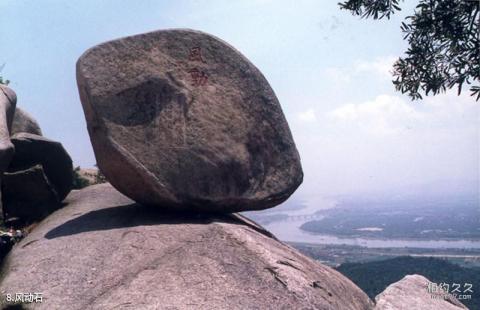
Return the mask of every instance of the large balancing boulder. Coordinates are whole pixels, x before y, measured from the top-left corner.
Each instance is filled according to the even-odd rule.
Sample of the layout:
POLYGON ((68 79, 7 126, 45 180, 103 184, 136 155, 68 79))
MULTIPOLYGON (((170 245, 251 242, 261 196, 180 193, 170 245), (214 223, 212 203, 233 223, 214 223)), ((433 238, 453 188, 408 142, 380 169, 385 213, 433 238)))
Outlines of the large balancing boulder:
POLYGON ((123 38, 98 45, 85 52, 77 62, 77 82, 91 140, 99 167, 114 187, 137 202, 167 208, 228 212, 269 208, 286 200, 302 182, 303 175, 299 156, 287 123, 275 94, 262 73, 239 52, 218 38, 198 31, 188 30, 164 30, 123 38))

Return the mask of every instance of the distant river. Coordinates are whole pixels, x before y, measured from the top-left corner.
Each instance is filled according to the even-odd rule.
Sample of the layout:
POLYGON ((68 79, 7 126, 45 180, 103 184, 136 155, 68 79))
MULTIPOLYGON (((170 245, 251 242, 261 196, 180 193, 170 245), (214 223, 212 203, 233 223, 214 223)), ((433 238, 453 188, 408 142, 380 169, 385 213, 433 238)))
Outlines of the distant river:
POLYGON ((299 228, 305 221, 303 220, 295 221, 287 220, 285 221, 277 221, 263 226, 271 232, 278 238, 283 241, 300 242, 318 244, 324 244, 351 245, 375 248, 409 247, 414 248, 469 248, 480 249, 480 241, 460 240, 451 241, 443 240, 411 240, 389 239, 346 238, 343 238, 327 235, 309 233, 299 228))

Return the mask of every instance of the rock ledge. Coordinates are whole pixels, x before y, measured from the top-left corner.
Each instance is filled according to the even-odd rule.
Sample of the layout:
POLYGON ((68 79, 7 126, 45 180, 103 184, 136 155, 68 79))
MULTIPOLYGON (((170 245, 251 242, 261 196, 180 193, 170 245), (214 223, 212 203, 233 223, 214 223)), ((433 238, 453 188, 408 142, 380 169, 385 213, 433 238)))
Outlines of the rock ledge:
POLYGON ((290 247, 278 241, 260 226, 238 215, 221 215, 182 213, 168 214, 157 208, 141 206, 119 193, 108 184, 89 186, 81 191, 73 191, 66 199, 68 206, 55 212, 38 225, 31 234, 14 247, 3 267, 0 289, 1 294, 20 292, 43 292, 43 303, 34 304, 36 309, 186 309, 371 309, 373 304, 365 294, 347 278, 334 270, 306 257, 290 247))

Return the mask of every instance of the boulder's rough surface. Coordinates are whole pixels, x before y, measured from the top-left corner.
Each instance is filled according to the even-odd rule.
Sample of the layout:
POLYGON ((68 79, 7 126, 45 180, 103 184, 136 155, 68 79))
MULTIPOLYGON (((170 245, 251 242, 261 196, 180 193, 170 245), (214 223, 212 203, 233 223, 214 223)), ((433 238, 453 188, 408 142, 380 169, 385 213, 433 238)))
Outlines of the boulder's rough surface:
POLYGON ((61 207, 61 201, 53 187, 50 183, 41 165, 36 165, 25 170, 16 171, 11 173, 5 172, 3 178, 3 185, 2 198, 4 214, 6 218, 18 218, 26 222, 30 222, 42 219, 61 207))
POLYGON ((42 132, 40 127, 37 121, 28 113, 22 109, 17 107, 15 111, 11 132, 10 134, 13 135, 17 133, 29 133, 37 135, 42 136, 42 132))
POLYGON ((73 166, 72 161, 69 155, 63 147, 61 143, 53 141, 41 136, 27 133, 19 133, 11 136, 11 141, 15 147, 15 154, 9 167, 7 172, 15 172, 21 170, 26 170, 36 165, 42 165, 45 174, 48 180, 58 197, 59 201, 62 201, 70 191, 72 187, 73 175, 73 166))
POLYGON ((112 185, 129 197, 144 204, 180 209, 184 208, 215 211, 240 211, 272 207, 286 200, 302 182, 303 175, 299 157, 287 123, 275 94, 260 71, 234 48, 216 37, 194 30, 164 30, 123 38, 98 45, 85 52, 77 62, 77 81, 81 99, 98 165, 112 185))
POLYGON ((0 176, 6 169, 10 163, 14 153, 14 147, 10 140, 10 133, 14 116, 17 98, 15 92, 7 86, 0 84, 0 176))
POLYGON ((54 213, 42 222, 10 252, 3 267, 0 285, 0 294, 19 292, 43 292, 43 303, 35 303, 35 309, 330 309, 371 309, 373 304, 363 292, 349 280, 336 271, 304 256, 292 248, 278 241, 261 227, 238 215, 209 215, 205 213, 170 214, 153 207, 140 206, 118 192, 108 184, 101 184, 74 191, 67 198, 68 206, 54 213))
POLYGON ((436 310, 454 310, 467 309, 465 306, 452 296, 441 290, 432 293, 428 291, 428 284, 430 281, 426 278, 420 275, 407 275, 401 280, 390 285, 381 293, 375 297, 376 303, 375 310, 386 310, 409 309, 436 310))

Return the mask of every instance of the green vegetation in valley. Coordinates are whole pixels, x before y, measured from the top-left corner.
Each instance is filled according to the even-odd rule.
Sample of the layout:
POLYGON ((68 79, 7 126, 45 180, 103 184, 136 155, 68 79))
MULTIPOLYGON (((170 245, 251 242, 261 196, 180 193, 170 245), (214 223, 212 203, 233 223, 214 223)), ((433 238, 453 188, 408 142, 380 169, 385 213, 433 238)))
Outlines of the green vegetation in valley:
POLYGON ((332 267, 336 267, 345 263, 362 263, 390 259, 401 256, 422 257, 432 257, 444 259, 464 267, 476 267, 480 268, 480 249, 457 248, 444 249, 446 248, 411 248, 407 247, 383 248, 375 248, 352 245, 324 244, 317 244, 293 242, 288 243, 304 254, 332 267))

